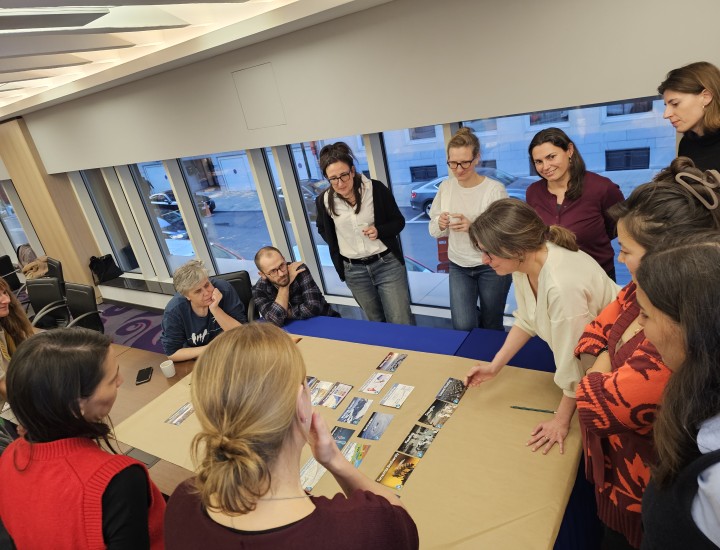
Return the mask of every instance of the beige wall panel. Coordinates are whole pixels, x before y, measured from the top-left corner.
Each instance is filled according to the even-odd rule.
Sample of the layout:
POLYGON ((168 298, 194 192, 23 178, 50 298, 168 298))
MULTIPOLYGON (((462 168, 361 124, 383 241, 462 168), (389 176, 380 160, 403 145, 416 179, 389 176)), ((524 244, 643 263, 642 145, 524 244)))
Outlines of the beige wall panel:
POLYGON ((715 0, 690 0, 682 9, 695 15, 692 25, 669 26, 678 6, 670 0, 609 0, 601 3, 588 0, 443 0, 395 0, 395 1, 148 78, 27 115, 26 120, 48 171, 55 172, 283 144, 313 139, 594 103, 651 95, 670 68, 701 59, 720 64, 720 35, 716 28, 720 6, 715 0), (287 124, 248 130, 232 79, 232 72, 271 62, 287 124))
POLYGON ((47 255, 60 260, 62 264, 65 281, 93 284, 88 267, 90 256, 99 254, 99 249, 92 235, 67 175, 48 175, 44 167, 25 124, 21 118, 0 124, 0 157, 5 165, 47 255))

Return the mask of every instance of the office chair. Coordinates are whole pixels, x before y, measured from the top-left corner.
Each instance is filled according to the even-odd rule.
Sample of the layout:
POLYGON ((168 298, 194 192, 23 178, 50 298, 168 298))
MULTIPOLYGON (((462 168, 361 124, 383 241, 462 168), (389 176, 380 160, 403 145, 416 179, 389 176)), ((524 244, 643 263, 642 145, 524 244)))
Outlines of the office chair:
POLYGON ((93 287, 83 284, 67 282, 65 286, 67 305, 73 320, 68 324, 68 328, 73 327, 82 327, 104 333, 104 327, 101 315, 97 308, 97 304, 93 287))
POLYGON ((35 314, 31 319, 33 326, 46 329, 55 328, 66 327, 70 320, 70 315, 65 298, 63 295, 58 279, 53 277, 44 277, 42 278, 28 280, 26 284, 27 290, 31 305, 35 314))
POLYGON ((215 276, 215 278, 223 279, 231 284, 245 307, 248 321, 256 321, 259 317, 255 309, 252 293, 252 285, 250 281, 250 277, 247 271, 243 270, 241 271, 233 272, 215 276))
POLYGON ((48 271, 46 277, 52 278, 56 278, 59 282, 62 293, 65 294, 65 283, 63 275, 62 265, 60 261, 47 256, 47 263, 48 271))

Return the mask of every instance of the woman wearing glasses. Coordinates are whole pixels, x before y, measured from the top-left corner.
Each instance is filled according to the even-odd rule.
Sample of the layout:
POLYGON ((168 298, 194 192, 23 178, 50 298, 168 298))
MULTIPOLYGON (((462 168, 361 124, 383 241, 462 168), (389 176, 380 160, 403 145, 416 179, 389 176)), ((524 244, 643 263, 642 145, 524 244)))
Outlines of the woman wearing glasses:
POLYGON ((452 175, 440 184, 430 212, 429 232, 434 238, 448 237, 448 257, 450 261, 449 279, 451 316, 454 328, 458 330, 470 330, 478 327, 503 331, 503 316, 505 304, 511 281, 511 275, 498 276, 491 267, 483 263, 483 255, 471 243, 468 231, 471 224, 493 201, 508 197, 505 187, 499 182, 477 173, 475 169, 480 161, 480 142, 469 128, 463 127, 453 136, 447 147, 447 164, 452 175), (480 302, 479 316, 477 308, 478 298, 480 302))
POLYGON ((563 131, 557 128, 548 128, 536 133, 528 148, 530 159, 541 179, 528 187, 525 198, 547 225, 558 225, 568 229, 574 233, 580 249, 595 259, 614 281, 615 279, 614 252, 610 241, 617 236, 615 221, 607 213, 609 208, 624 199, 619 187, 607 178, 588 171, 577 147, 563 131))
POLYGON ((369 179, 355 171, 352 151, 343 141, 322 147, 319 159, 321 169, 331 186, 317 198, 317 230, 328 245, 333 263, 341 280, 345 281, 353 296, 370 321, 414 325, 411 310, 407 275, 398 237, 406 223, 390 190, 381 182, 369 179))
POLYGON ((594 260, 579 250, 572 232, 557 225, 548 227, 528 204, 516 199, 503 199, 493 203, 470 227, 470 239, 485 255, 485 261, 500 275, 512 274, 518 308, 514 313, 515 322, 504 343, 490 363, 476 365, 468 373, 465 379, 466 386, 475 386, 492 379, 535 334, 546 341, 553 353, 556 369, 554 380, 563 392, 563 396, 553 418, 535 425, 527 444, 534 452, 542 448, 545 455, 556 443, 563 454, 564 444, 576 406, 575 390, 584 373, 583 367, 574 354, 574 349, 586 325, 608 304, 615 298, 618 288, 594 260))

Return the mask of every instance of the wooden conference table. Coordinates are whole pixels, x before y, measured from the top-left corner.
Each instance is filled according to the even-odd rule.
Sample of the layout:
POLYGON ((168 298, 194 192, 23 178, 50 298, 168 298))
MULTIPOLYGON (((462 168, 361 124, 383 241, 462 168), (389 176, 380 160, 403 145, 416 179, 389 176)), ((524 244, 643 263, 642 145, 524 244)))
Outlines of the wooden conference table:
MULTIPOLYGON (((510 404, 554 410, 561 396, 549 373, 507 367, 492 382, 466 392, 453 416, 446 422, 399 494, 418 525, 422 549, 457 548, 552 549, 577 472, 581 444, 577 424, 573 423, 563 456, 555 449, 547 456, 532 452, 524 445, 534 424, 549 417, 546 413, 510 409, 510 404)), ((358 391, 389 351, 403 350, 303 336, 298 345, 307 364, 308 374, 323 380, 351 384, 354 388, 336 409, 318 407, 331 428, 337 425, 356 430, 350 442, 358 441, 371 446, 359 469, 375 480, 413 426, 430 404, 448 377, 462 378, 474 361, 470 359, 411 351, 381 393, 373 397, 358 391), (356 437, 373 411, 395 414, 386 431, 377 442, 356 437), (373 405, 357 426, 338 422, 339 417, 354 396, 373 398, 373 405), (395 382, 416 387, 398 410, 380 405, 380 400, 395 382)), ((189 400, 190 378, 178 379, 191 366, 179 365, 177 377, 167 380, 158 371, 147 385, 127 388, 130 375, 152 358, 158 365, 162 356, 139 350, 125 350, 117 356, 123 370, 129 369, 113 412, 118 440, 164 459, 149 471, 164 492, 171 492, 174 485, 191 475, 190 441, 200 426, 194 413, 178 426, 164 422, 189 400), (131 416, 126 413, 144 399, 139 393, 152 393, 169 388, 131 416)), ((341 489, 327 472, 312 490, 315 495, 333 495, 341 489)), ((311 455, 306 447, 301 466, 311 455)))

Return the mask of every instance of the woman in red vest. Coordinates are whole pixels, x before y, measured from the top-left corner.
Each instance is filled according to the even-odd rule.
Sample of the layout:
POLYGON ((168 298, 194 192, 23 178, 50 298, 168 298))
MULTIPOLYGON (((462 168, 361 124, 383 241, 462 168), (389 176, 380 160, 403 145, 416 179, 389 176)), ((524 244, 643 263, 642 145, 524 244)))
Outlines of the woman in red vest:
POLYGON ((48 331, 31 337, 18 347, 8 368, 7 379, 8 400, 26 435, 8 446, 0 458, 0 519, 17 548, 92 549, 117 548, 163 548, 163 518, 166 504, 143 464, 127 456, 108 452, 99 447, 101 441, 110 449, 111 428, 107 419, 123 380, 116 360, 110 349, 111 337, 90 330, 75 328, 48 331))

